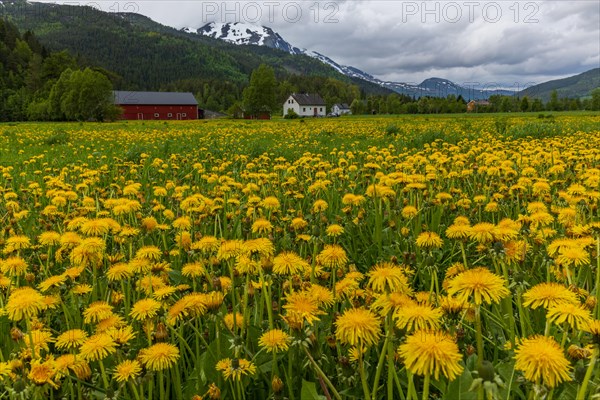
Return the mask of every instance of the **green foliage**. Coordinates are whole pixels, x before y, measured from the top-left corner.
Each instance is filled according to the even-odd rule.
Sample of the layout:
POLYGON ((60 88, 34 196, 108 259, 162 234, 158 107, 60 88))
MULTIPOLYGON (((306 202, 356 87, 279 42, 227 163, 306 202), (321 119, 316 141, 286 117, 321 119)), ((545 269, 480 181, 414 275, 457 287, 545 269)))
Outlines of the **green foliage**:
POLYGON ((66 144, 68 143, 70 139, 70 135, 65 131, 61 131, 54 132, 51 136, 47 137, 44 141, 44 144, 51 146, 54 145, 59 145, 66 144))
POLYGON ((250 80, 250 85, 243 91, 243 101, 245 112, 252 115, 256 115, 262 112, 266 112, 270 113, 274 111, 278 105, 276 95, 277 82, 275 76, 274 69, 262 63, 257 69, 253 71, 250 80))
POLYGON ((592 96, 591 103, 591 109, 596 111, 600 111, 600 87, 598 87, 591 92, 591 98, 592 96))
POLYGON ((295 119, 299 118, 299 115, 291 108, 289 108, 285 116, 283 117, 286 119, 295 119))
POLYGON ((398 127, 394 124, 389 124, 385 129, 385 131, 386 135, 391 136, 396 136, 400 131, 398 127))
POLYGON ((112 102, 112 85, 106 71, 87 68, 81 71, 72 57, 65 52, 57 53, 50 53, 41 45, 32 32, 28 31, 22 37, 14 25, 4 20, 0 20, 0 101, 0 120, 8 121, 29 120, 97 120, 113 119, 119 115, 112 102))

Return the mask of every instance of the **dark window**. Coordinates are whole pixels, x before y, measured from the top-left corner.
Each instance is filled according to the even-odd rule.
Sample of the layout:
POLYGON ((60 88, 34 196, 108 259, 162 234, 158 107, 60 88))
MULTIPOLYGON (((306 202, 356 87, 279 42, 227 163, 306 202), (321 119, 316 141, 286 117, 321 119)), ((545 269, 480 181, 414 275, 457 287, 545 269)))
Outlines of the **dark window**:
POLYGON ((187 117, 187 114, 186 113, 182 113, 182 117, 187 117))
POLYGON ((155 118, 159 118, 160 114, 159 113, 155 113, 154 116, 155 118))
POLYGON ((303 112, 307 111, 306 110, 305 106, 303 109, 303 112))
POLYGON ((172 113, 168 113, 168 117, 171 118, 172 117, 172 113))

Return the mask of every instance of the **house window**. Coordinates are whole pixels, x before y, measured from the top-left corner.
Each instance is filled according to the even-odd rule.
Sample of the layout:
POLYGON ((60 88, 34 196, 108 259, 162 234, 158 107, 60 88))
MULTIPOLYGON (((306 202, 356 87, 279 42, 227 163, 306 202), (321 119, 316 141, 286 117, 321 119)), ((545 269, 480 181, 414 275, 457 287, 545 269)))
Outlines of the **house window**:
POLYGON ((168 117, 171 118, 172 118, 173 114, 172 116, 172 113, 168 113, 168 117))
POLYGON ((182 117, 185 117, 183 118, 187 117, 187 114, 186 113, 182 113, 182 117))
POLYGON ((322 113, 323 109, 322 106, 319 111, 321 111, 322 113))
POLYGON ((155 113, 154 116, 155 118, 159 118, 160 114, 159 116, 159 113, 155 113))
POLYGON ((303 112, 307 111, 306 110, 305 106, 303 109, 303 112))

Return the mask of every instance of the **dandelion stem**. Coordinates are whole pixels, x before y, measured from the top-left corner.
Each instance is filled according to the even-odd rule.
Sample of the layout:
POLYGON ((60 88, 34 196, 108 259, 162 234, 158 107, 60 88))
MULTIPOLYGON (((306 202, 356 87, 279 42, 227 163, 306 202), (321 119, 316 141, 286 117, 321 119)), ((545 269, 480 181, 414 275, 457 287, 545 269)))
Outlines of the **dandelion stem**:
POLYGON ((379 386, 379 382, 384 363, 387 353, 387 348, 389 340, 389 334, 386 334, 386 336, 379 359, 374 380, 372 394, 371 398, 376 400, 377 393, 379 386))
POLYGON ((160 400, 164 400, 165 399, 164 380, 163 371, 161 370, 158 371, 159 386, 160 400))
POLYGON ((342 398, 329 379, 320 368, 308 351, 305 347, 302 346, 313 367, 317 373, 325 382, 329 388, 332 392, 334 396, 337 400, 341 400, 342 398))
POLYGON ((591 377, 594 370, 595 363, 596 363, 599 351, 599 346, 596 346, 593 351, 592 356, 582 383, 579 389, 576 400, 584 400, 588 385, 591 377))
POLYGON ((103 362, 103 360, 99 360, 99 364, 101 371, 101 373, 105 390, 108 390, 109 386, 109 384, 105 369, 103 362))
MULTIPOLYGON (((477 305, 475 313, 476 334, 477 348, 477 369, 481 370, 482 365, 484 357, 483 350, 483 341, 481 317, 481 305, 477 305)), ((478 398, 479 400, 483 399, 483 387, 481 386, 478 390, 478 398)))
POLYGON ((428 400, 429 398, 429 394, 430 378, 430 374, 426 374, 424 378, 424 384, 422 396, 422 400, 428 400))
POLYGON ((360 344, 358 349, 359 355, 359 372, 361 380, 364 396, 365 399, 369 399, 369 391, 366 376, 364 369, 364 363, 362 349, 362 344, 360 344))

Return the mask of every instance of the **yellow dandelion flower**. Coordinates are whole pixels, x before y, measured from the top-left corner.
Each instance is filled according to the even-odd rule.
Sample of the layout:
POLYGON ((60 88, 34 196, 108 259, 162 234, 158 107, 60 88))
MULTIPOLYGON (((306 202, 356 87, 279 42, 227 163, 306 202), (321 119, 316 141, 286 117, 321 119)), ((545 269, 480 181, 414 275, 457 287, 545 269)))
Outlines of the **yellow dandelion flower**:
POLYGON ((515 352, 515 369, 523 372, 526 379, 537 384, 541 381, 548 387, 553 388, 562 382, 571 380, 569 374, 571 367, 569 362, 564 355, 563 350, 560 346, 553 338, 538 335, 522 340, 515 352))
POLYGON ((447 238, 451 239, 464 240, 468 238, 470 234, 471 227, 467 224, 453 224, 447 228, 445 233, 447 238))
POLYGON ((36 385, 41 385, 48 384, 57 390, 58 386, 53 380, 56 373, 56 368, 55 363, 53 359, 50 359, 44 362, 40 360, 32 360, 29 372, 27 377, 36 385))
POLYGON ((87 333, 80 329, 72 329, 67 331, 66 331, 57 337, 55 345, 58 349, 68 349, 66 350, 74 349, 78 347, 83 344, 88 337, 87 333))
POLYGON ((366 309, 363 308, 347 309, 335 322, 336 328, 335 336, 341 343, 356 346, 360 345, 369 346, 375 344, 379 338, 381 333, 380 321, 377 315, 366 309))
POLYGON ((28 266, 26 261, 22 258, 17 256, 9 257, 7 259, 0 261, 0 272, 9 276, 18 276, 23 275, 27 273, 28 266))
POLYGON ((186 264, 183 266, 181 271, 183 276, 193 278, 204 276, 206 273, 205 265, 199 262, 194 262, 196 263, 190 263, 186 264))
POLYGON ((146 319, 153 318, 156 316, 161 307, 161 303, 159 301, 149 298, 138 301, 133 305, 129 315, 135 320, 141 321, 146 319))
POLYGON ((494 240, 494 231, 496 227, 492 223, 482 222, 476 224, 472 226, 469 232, 469 238, 481 244, 485 244, 490 243, 494 240))
POLYGON ((98 301, 90 304, 86 309, 83 314, 84 319, 84 323, 89 324, 98 322, 103 320, 113 315, 112 306, 104 301, 98 301))
POLYGON ((134 275, 134 271, 130 264, 122 263, 116 263, 110 267, 106 273, 106 277, 107 277, 109 281, 119 281, 130 278, 134 275))
POLYGON ((41 233, 38 237, 38 241, 41 245, 46 246, 54 246, 60 244, 60 239, 61 235, 57 232, 53 231, 48 231, 41 233))
POLYGON ((227 358, 219 361, 216 365, 216 370, 221 371, 225 379, 227 380, 231 379, 235 381, 239 381, 243 376, 247 376, 252 375, 256 372, 256 366, 251 362, 247 360, 243 359, 231 359, 227 358))
POLYGON ((56 275, 48 278, 41 282, 38 286, 38 287, 42 293, 49 291, 51 288, 60 286, 66 281, 67 277, 64 275, 56 275))
POLYGON ((578 267, 590 264, 590 258, 589 253, 582 248, 573 246, 575 247, 571 247, 563 248, 559 251, 559 254, 556 260, 559 265, 566 266, 571 266, 578 267))
POLYGON ((547 317, 549 321, 557 325, 560 325, 566 322, 572 329, 579 330, 583 330, 592 319, 590 311, 583 307, 578 303, 565 303, 554 305, 548 309, 547 317))
POLYGON ((337 224, 331 224, 333 225, 329 225, 326 229, 326 235, 332 237, 337 237, 343 234, 345 229, 341 226, 337 224))
POLYGON ((447 333, 441 331, 419 330, 408 336, 405 343, 399 346, 398 353, 404 359, 404 363, 406 367, 411 373, 419 375, 432 375, 437 381, 441 374, 451 381, 461 374, 464 369, 460 363, 462 358, 457 345, 447 333))
POLYGON ((566 303, 574 304, 578 304, 579 301, 575 293, 570 290, 566 286, 556 283, 543 282, 532 287, 523 294, 523 306, 535 309, 541 306, 547 309, 566 303))
POLYGON ((243 243, 243 250, 248 253, 253 254, 258 254, 264 257, 270 257, 275 253, 275 248, 272 241, 266 238, 258 238, 256 239, 248 240, 243 243))
POLYGON ((319 308, 317 300, 311 296, 309 292, 294 292, 286 296, 286 303, 283 307, 287 312, 287 317, 293 319, 297 322, 301 322, 305 320, 308 324, 312 324, 315 321, 319 321, 318 315, 324 314, 319 308))
MULTIPOLYGON (((223 321, 228 329, 231 331, 235 330, 234 329, 234 314, 232 313, 228 313, 228 314, 224 316, 223 321)), ((244 325, 244 320, 243 315, 236 311, 235 316, 235 326, 237 329, 241 329, 244 325)))
POLYGON ((428 249, 439 248, 443 246, 443 241, 437 233, 433 232, 423 232, 419 234, 416 240, 416 245, 420 248, 428 249))
POLYGON ((136 251, 135 258, 144 259, 151 261, 158 261, 160 260, 162 256, 162 252, 158 247, 154 246, 143 246, 136 251))
POLYGON ((333 305, 334 301, 333 294, 330 290, 325 287, 321 286, 317 284, 312 284, 310 288, 307 291, 318 304, 319 306, 328 307, 333 305))
POLYGON ((325 245, 324 249, 318 254, 318 261, 324 266, 330 268, 343 268, 347 264, 348 260, 347 254, 341 246, 333 244, 335 245, 325 245))
POLYGON ((264 333, 259 339, 259 345, 264 348, 268 351, 274 353, 287 350, 289 346, 290 336, 282 330, 278 329, 274 329, 264 333))
POLYGON ((283 252, 277 255, 273 260, 273 273, 280 275, 292 275, 301 273, 309 268, 309 264, 297 254, 293 252, 289 251, 290 252, 283 252))
POLYGON ((406 219, 414 218, 418 213, 418 211, 416 207, 410 205, 404 207, 401 212, 402 217, 406 219))
POLYGON ((448 295, 455 296, 462 301, 468 301, 471 297, 475 304, 479 305, 484 302, 489 304, 498 302, 503 298, 511 294, 506 287, 505 279, 489 271, 487 268, 480 267, 462 272, 450 281, 448 287, 448 295))
POLYGON ((29 287, 24 287, 13 290, 9 297, 5 307, 7 313, 10 320, 19 321, 24 318, 29 319, 36 316, 47 307, 44 300, 44 296, 34 289, 29 287))
POLYGON ((253 222, 251 229, 253 233, 255 233, 262 234, 271 232, 273 228, 273 226, 270 221, 267 220, 263 218, 260 218, 253 222))
POLYGON ((405 306, 397 308, 393 316, 396 321, 396 326, 400 329, 405 329, 408 331, 429 329, 438 328, 440 324, 440 320, 442 316, 442 311, 438 308, 432 308, 431 306, 424 304, 409 304, 405 306))
POLYGON ((112 338, 106 333, 99 333, 88 338, 80 347, 80 355, 86 360, 92 361, 101 360, 116 352, 116 344, 112 338))
POLYGON ((375 292, 405 292, 409 291, 409 283, 403 269, 391 263, 385 262, 375 265, 368 274, 370 278, 368 284, 375 292))
POLYGON ((125 360, 117 365, 115 368, 114 375, 115 380, 120 383, 135 379, 139 376, 142 370, 140 363, 136 360, 125 360))
POLYGON ((148 348, 142 349, 139 354, 139 359, 148 370, 154 371, 158 371, 170 368, 172 366, 176 363, 179 358, 179 350, 176 346, 166 343, 157 343, 148 348))

